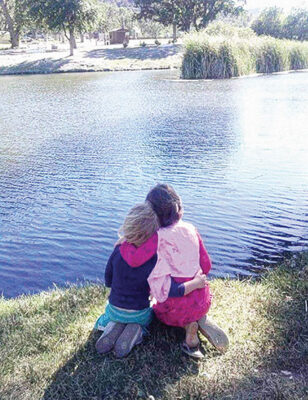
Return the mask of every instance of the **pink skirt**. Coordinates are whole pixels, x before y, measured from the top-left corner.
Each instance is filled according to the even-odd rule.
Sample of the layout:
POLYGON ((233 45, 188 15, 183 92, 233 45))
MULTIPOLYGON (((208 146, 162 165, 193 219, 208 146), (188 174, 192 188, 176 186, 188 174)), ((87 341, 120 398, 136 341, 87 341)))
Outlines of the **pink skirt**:
MULTIPOLYGON (((207 314, 211 304, 212 296, 208 285, 204 288, 195 290, 186 296, 173 298, 169 298, 164 302, 155 304, 153 307, 156 317, 162 322, 171 326, 183 327, 190 323, 198 320, 207 314)), ((176 282, 181 283, 191 280, 191 278, 174 278, 176 282)))

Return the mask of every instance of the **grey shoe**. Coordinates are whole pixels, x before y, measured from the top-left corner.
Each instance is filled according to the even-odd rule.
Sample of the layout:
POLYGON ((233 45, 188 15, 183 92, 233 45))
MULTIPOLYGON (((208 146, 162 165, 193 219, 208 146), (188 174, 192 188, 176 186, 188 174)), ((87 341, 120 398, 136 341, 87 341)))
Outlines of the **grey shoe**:
POLYGON ((127 356, 130 352, 134 346, 141 343, 143 339, 143 335, 142 328, 140 325, 136 324, 127 324, 125 328, 121 334, 116 342, 114 349, 116 357, 121 358, 127 356))
POLYGON ((198 322, 200 332, 204 335, 215 348, 222 353, 226 352, 229 346, 229 341, 227 336, 220 327, 219 327, 213 323, 205 316, 206 317, 201 318, 198 322))
POLYGON ((98 353, 104 354, 112 350, 117 340, 127 325, 125 324, 114 322, 109 322, 104 332, 97 341, 95 346, 98 353))
POLYGON ((198 359, 203 359, 204 357, 204 356, 200 350, 200 349, 199 345, 195 347, 189 347, 186 342, 185 342, 181 344, 181 349, 183 352, 191 357, 198 359))

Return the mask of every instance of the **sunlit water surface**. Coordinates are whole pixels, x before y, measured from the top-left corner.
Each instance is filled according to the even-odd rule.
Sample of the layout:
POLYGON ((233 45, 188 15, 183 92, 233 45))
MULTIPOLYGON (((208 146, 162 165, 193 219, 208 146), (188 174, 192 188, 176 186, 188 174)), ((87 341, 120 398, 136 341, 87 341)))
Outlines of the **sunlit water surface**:
POLYGON ((0 78, 0 291, 8 297, 28 292, 36 292, 56 284, 86 280, 103 279, 105 265, 117 236, 117 230, 129 208, 135 203, 143 200, 148 190, 157 182, 170 182, 182 197, 185 210, 185 219, 194 223, 198 227, 213 261, 212 276, 233 276, 253 273, 269 263, 275 263, 285 251, 301 250, 308 244, 308 175, 307 160, 308 104, 308 73, 299 73, 232 80, 184 82, 177 80, 177 72, 148 72, 73 74, 0 78))

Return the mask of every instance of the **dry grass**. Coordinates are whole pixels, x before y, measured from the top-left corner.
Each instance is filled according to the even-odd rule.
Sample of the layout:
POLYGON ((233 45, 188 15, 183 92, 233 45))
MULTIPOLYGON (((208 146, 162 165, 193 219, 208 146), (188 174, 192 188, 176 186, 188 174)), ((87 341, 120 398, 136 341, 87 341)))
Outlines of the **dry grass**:
POLYGON ((182 57, 180 45, 167 44, 159 46, 154 46, 153 44, 146 47, 127 47, 129 48, 107 46, 101 47, 88 47, 77 49, 73 57, 68 57, 67 50, 51 51, 46 52, 44 49, 14 50, 8 50, 0 52, 0 75, 29 74, 61 73, 66 72, 88 72, 111 71, 126 71, 137 70, 160 69, 180 68, 182 57))
POLYGON ((92 285, 81 288, 58 289, 33 296, 26 296, 15 299, 0 301, 0 400, 23 400, 50 399, 55 400, 78 399, 147 399, 151 394, 156 399, 279 399, 302 400, 308 398, 308 370, 307 366, 308 348, 308 314, 305 310, 305 302, 308 296, 308 254, 304 253, 295 259, 287 261, 274 271, 267 274, 258 281, 216 280, 211 283, 215 298, 210 314, 229 334, 231 345, 229 351, 223 355, 218 354, 203 338, 203 347, 206 357, 204 361, 198 362, 189 359, 180 352, 179 344, 183 338, 182 330, 163 326, 156 322, 151 328, 151 335, 124 360, 116 360, 112 354, 101 356, 95 353, 94 344, 97 334, 90 332, 94 322, 103 309, 108 293, 102 286, 92 285))

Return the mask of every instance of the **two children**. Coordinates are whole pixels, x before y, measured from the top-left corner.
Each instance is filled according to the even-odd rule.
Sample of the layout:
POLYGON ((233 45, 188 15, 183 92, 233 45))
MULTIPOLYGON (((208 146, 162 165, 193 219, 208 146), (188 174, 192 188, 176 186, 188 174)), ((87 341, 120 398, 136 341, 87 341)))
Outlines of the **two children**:
POLYGON ((200 330, 218 350, 225 351, 228 346, 228 339, 222 330, 208 320, 206 316, 211 303, 211 294, 205 277, 211 267, 210 260, 198 232, 192 225, 182 221, 182 207, 181 200, 172 187, 165 185, 157 185, 149 193, 144 203, 133 207, 125 219, 122 229, 123 235, 118 242, 107 264, 105 275, 105 285, 111 287, 109 302, 103 315, 96 321, 95 328, 105 331, 96 343, 97 352, 106 353, 113 349, 117 357, 125 357, 135 345, 141 342, 144 333, 152 318, 152 310, 149 303, 150 291, 157 302, 153 308, 157 318, 168 325, 184 327, 186 331, 186 338, 181 348, 184 352, 194 357, 201 358, 202 354, 198 349, 199 342, 197 331, 200 330))

